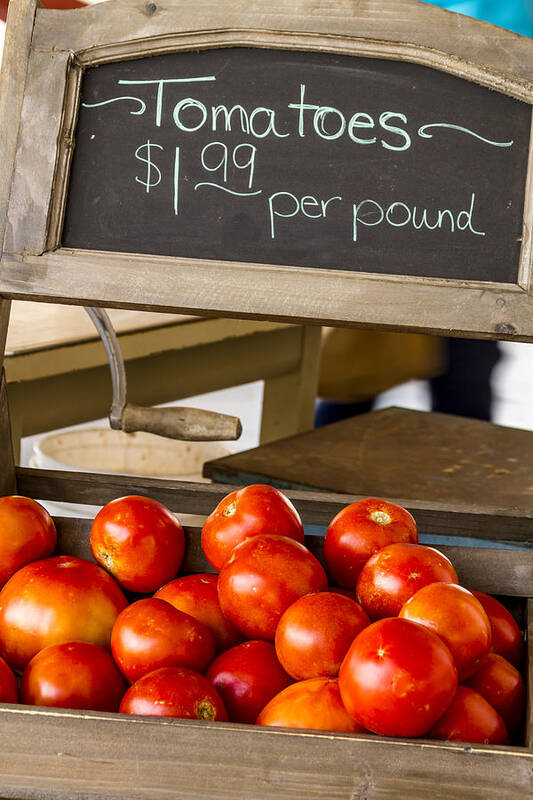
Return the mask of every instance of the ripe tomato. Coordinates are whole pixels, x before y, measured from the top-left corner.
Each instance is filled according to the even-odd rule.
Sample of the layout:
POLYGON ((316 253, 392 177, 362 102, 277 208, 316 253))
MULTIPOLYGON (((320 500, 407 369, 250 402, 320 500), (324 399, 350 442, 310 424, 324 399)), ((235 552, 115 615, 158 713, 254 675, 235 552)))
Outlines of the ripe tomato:
POLYGON ((258 716, 256 725, 349 732, 366 732, 348 713, 342 702, 337 678, 313 678, 292 684, 278 694, 268 703, 258 716))
POLYGON ((334 592, 318 592, 301 597, 288 607, 281 617, 275 632, 275 646, 277 655, 283 667, 294 679, 299 680, 316 677, 330 677, 337 676, 343 659, 352 642, 359 632, 370 623, 368 616, 355 601, 334 592))
POLYGON ((116 499, 104 506, 97 515, 92 526, 90 540, 91 551, 95 560, 113 575, 124 588, 136 592, 152 592, 176 576, 182 562, 185 546, 184 530, 176 517, 161 503, 146 497, 133 495, 116 499))
POLYGON ((41 505, 32 499, 20 496, 9 496, 0 498, 0 589, 18 569, 30 562, 51 556, 56 546, 57 536, 55 525, 50 515, 41 505))
POLYGON ((327 529, 324 544, 324 558, 329 575, 342 587, 353 588, 363 566, 372 554, 389 544, 396 542, 418 542, 418 535, 415 520, 408 511, 397 505, 381 499, 370 498, 357 501, 342 509, 333 519, 327 529))
POLYGON ((22 671, 33 656, 48 645, 72 641, 83 641, 109 647, 112 627, 120 611, 128 604, 119 587, 110 575, 94 563, 76 557, 60 556, 34 562, 21 568, 9 580, 0 592, 0 652, 15 670, 22 671))
POLYGON ((388 618, 375 622, 363 630, 353 642, 341 666, 339 677, 339 686, 342 699, 349 713, 365 728, 381 735, 415 737, 423 735, 445 711, 455 694, 458 678, 452 655, 444 643, 428 629, 409 621, 397 618, 388 618))
POLYGON ((356 589, 356 597, 371 619, 375 620, 386 617, 398 615, 404 603, 422 587, 434 582, 458 583, 457 575, 449 559, 436 549, 422 545, 406 543, 396 543, 387 546, 377 552, 366 562, 358 578, 356 589))
POLYGON ((518 669, 520 669, 523 657, 523 638, 519 627, 515 619, 505 606, 493 597, 477 591, 471 593, 477 598, 483 607, 490 621, 492 633, 492 645, 491 650, 506 659, 518 669))
POLYGON ((303 527, 298 513, 292 504, 279 490, 267 485, 254 484, 232 492, 221 501, 204 523, 201 539, 202 547, 207 558, 217 571, 220 571, 236 545, 248 538, 264 534, 279 535, 291 538, 303 544, 304 540, 303 527))
POLYGON ((231 721, 236 722, 254 724, 259 713, 274 696, 292 682, 291 678, 284 670, 277 659, 274 646, 268 642, 256 640, 242 643, 221 654, 211 663, 206 674, 221 696, 231 721))
POLYGON ((201 573, 177 578, 159 589, 154 596, 169 603, 179 610, 190 615, 209 629, 215 638, 217 649, 220 652, 234 646, 242 640, 242 636, 238 630, 224 615, 220 607, 217 588, 218 582, 218 576, 213 574, 201 573))
POLYGON ((173 717, 215 721, 227 721, 227 714, 223 703, 218 693, 206 677, 195 671, 181 667, 163 667, 145 675, 135 682, 126 692, 119 709, 120 713, 154 716, 173 717))
POLYGON ((13 672, 4 659, 0 657, 0 702, 5 703, 17 703, 18 699, 18 690, 16 678, 13 672))
POLYGON ((321 565, 305 546, 287 537, 270 535, 266 536, 256 536, 243 542, 235 548, 220 573, 218 585, 219 601, 224 614, 249 638, 273 640, 277 624, 283 612, 299 597, 311 592, 325 590, 327 586, 327 577, 321 565))
POLYGON ((427 734, 427 738, 475 743, 492 744, 508 744, 508 737, 504 721, 495 709, 477 692, 470 688, 463 686, 459 686, 455 697, 449 707, 443 715, 427 734))
POLYGON ((108 651, 104 647, 79 641, 48 646, 34 656, 24 671, 20 689, 21 703, 34 705, 116 712, 127 688, 127 684, 108 651))
POLYGON ((401 618, 422 624, 438 634, 449 648, 455 660, 459 676, 459 681, 463 681, 475 672, 484 657, 488 654, 491 644, 491 630, 488 618, 480 603, 467 589, 454 584, 434 583, 422 588, 405 603, 399 614, 401 618))
POLYGON ((523 680, 517 669, 504 658, 495 653, 489 653, 486 657, 477 671, 466 681, 466 685, 479 693, 498 712, 505 722, 508 733, 512 735, 519 729, 525 710, 525 688, 523 680))
POLYGON ((114 624, 111 639, 111 649, 116 662, 127 679, 132 682, 146 674, 161 667, 180 666, 200 671, 204 670, 215 655, 215 642, 210 630, 191 616, 182 612, 163 600, 155 598, 145 598, 135 602, 122 611, 114 624))

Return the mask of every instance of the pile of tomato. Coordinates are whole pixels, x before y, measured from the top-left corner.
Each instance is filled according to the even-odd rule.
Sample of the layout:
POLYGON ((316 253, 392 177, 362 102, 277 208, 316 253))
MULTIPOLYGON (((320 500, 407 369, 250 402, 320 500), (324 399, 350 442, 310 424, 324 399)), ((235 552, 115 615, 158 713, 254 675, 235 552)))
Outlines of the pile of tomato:
POLYGON ((304 532, 297 510, 283 494, 270 486, 254 485, 229 493, 206 520, 201 535, 205 556, 217 572, 177 576, 184 558, 185 536, 177 517, 161 504, 146 497, 128 496, 107 503, 93 521, 90 543, 94 562, 66 555, 53 556, 58 541, 53 521, 41 504, 24 497, 0 497, 0 702, 303 728, 501 744, 520 738, 526 692, 521 674, 523 643, 520 628, 508 609, 496 599, 460 586, 454 566, 439 550, 418 544, 417 524, 407 510, 384 500, 364 499, 347 506, 330 522, 324 541, 324 567, 304 545, 304 532))

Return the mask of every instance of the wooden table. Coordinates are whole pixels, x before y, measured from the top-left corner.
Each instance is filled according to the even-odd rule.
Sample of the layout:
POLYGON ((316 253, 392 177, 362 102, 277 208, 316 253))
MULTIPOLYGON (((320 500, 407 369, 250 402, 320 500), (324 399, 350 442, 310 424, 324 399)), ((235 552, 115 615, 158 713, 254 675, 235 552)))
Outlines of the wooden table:
POLYGON ((272 484, 280 488, 342 493, 348 500, 363 496, 385 497, 408 507, 422 523, 421 533, 469 536, 499 540, 533 542, 533 432, 500 426, 487 422, 448 415, 395 408, 388 408, 358 416, 308 432, 208 462, 204 466, 204 475, 216 482, 237 485, 255 482, 272 484))
MULTIPOLYGON (((312 427, 320 342, 320 328, 258 321, 199 317, 113 309, 108 312, 118 335, 126 366, 129 401, 143 405, 158 404, 261 379, 265 381, 260 442, 268 442, 312 427)), ((15 452, 18 458, 21 437, 107 416, 111 401, 111 381, 105 350, 85 310, 81 307, 16 301, 12 305, 4 364, 6 372, 15 452)))

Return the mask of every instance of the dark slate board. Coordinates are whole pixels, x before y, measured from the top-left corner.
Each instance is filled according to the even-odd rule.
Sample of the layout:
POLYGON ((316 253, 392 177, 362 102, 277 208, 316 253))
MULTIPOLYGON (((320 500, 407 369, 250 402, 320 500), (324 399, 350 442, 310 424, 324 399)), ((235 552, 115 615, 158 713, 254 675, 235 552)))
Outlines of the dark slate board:
POLYGON ((517 283, 531 114, 530 105, 432 69, 406 63, 315 53, 236 48, 171 54, 110 64, 85 71, 62 241, 68 247, 369 272, 517 283), (213 128, 213 106, 236 106, 227 132, 222 109, 213 128), (324 112, 298 109, 304 84, 306 104, 337 109, 324 112), (239 167, 254 154, 254 170, 239 167), (227 151, 228 166, 214 169, 227 151), (363 140, 376 138, 375 143, 359 143, 349 136, 363 140), (157 117, 157 97, 161 98, 160 121, 157 117), (134 85, 117 81, 152 81, 134 85), (323 209, 321 202, 338 196, 323 209), (192 97, 194 105, 180 102, 192 97))

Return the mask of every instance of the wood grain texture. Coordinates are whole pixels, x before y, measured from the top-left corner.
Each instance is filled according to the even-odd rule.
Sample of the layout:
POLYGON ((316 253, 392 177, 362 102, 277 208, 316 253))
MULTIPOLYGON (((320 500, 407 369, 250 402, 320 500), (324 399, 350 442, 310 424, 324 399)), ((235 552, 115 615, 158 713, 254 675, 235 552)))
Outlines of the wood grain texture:
POLYGON ((38 257, 3 254, 0 281, 0 293, 17 299, 52 300, 56 302, 204 315, 230 316, 337 326, 408 330, 478 338, 525 341, 533 340, 533 298, 517 286, 482 284, 472 285, 449 281, 349 273, 333 270, 306 270, 290 267, 232 263, 230 270, 226 262, 139 255, 60 250, 38 257))
POLYGON ((205 723, 172 719, 161 720, 90 712, 50 711, 5 705, 0 711, 0 736, 3 756, 0 765, 0 797, 48 800, 55 798, 159 799, 262 800, 341 800, 399 798, 414 800, 513 800, 531 794, 533 754, 524 748, 498 747, 402 740, 382 740, 371 736, 294 731, 263 728, 224 723, 205 723))
MULTIPOLYGON (((98 340, 99 336, 91 320, 83 308, 76 306, 57 305, 22 301, 12 303, 6 346, 6 356, 15 357, 30 353, 98 340)), ((127 311, 114 309, 108 312, 117 335, 150 330, 177 325, 185 325, 197 319, 193 316, 167 315, 145 312, 127 311)))
POLYGON ((36 0, 18 0, 18 2, 12 2, 9 7, 0 81, 0 151, 2 155, 0 162, 0 244, 4 241, 5 225, 19 129, 19 123, 24 93, 28 58, 32 38, 36 0))
MULTIPOLYGON (((198 484, 168 480, 77 472, 41 470, 17 467, 17 479, 20 492, 42 500, 87 504, 103 504, 119 496, 130 493, 146 494, 165 504, 178 513, 208 515, 223 498, 236 487, 224 484, 198 484)), ((523 514, 514 509, 496 506, 497 496, 490 507, 483 507, 471 502, 461 508, 450 509, 444 504, 431 504, 421 501, 408 503, 401 498, 390 497, 389 499, 407 507, 416 518, 422 533, 452 536, 471 536, 488 539, 533 542, 533 512, 523 514)), ((304 523, 327 526, 333 517, 345 506, 362 497, 358 495, 347 495, 286 489, 285 493, 297 507, 304 523)))
POLYGON ((292 487, 380 497, 402 497, 408 504, 421 498, 430 503, 446 504, 451 509, 465 507, 473 497, 478 506, 490 507, 496 495, 503 507, 515 509, 528 516, 533 504, 533 433, 480 421, 448 415, 395 408, 389 408, 361 415, 305 433, 206 463, 203 474, 218 481, 239 484, 245 479, 292 487))
POLYGON ((83 52, 91 63, 107 57, 109 49, 120 43, 123 56, 138 50, 136 40, 141 39, 147 51, 160 52, 169 46, 168 38, 178 32, 202 32, 219 31, 222 36, 230 31, 241 32, 246 43, 253 41, 254 34, 262 31, 275 32, 284 47, 298 34, 308 36, 308 47, 318 37, 333 37, 340 48, 349 36, 363 43, 391 42, 390 57, 411 56, 408 60, 433 59, 432 67, 440 60, 446 70, 462 69, 465 73, 477 64, 485 70, 491 87, 509 90, 511 86, 531 97, 531 69, 533 46, 530 40, 503 29, 411 0, 364 0, 355 4, 349 0, 296 0, 290 4, 263 0, 233 0, 222 5, 214 0, 204 0, 192 6, 184 0, 170 0, 152 10, 151 5, 139 0, 115 0, 102 9, 92 7, 63 14, 39 10, 36 47, 47 48, 52 40, 59 49, 83 52))

